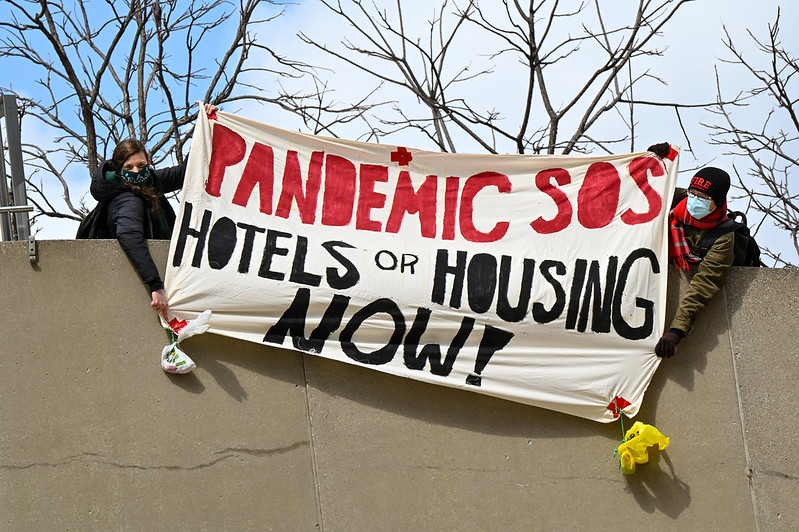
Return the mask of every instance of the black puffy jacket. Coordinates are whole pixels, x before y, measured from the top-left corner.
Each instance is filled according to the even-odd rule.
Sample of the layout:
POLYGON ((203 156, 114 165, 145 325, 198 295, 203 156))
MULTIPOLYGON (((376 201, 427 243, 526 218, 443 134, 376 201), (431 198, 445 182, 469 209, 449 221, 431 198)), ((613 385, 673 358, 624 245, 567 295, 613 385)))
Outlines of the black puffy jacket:
POLYGON ((109 237, 117 239, 131 262, 151 292, 163 288, 163 282, 148 249, 146 238, 169 238, 168 232, 174 227, 175 215, 164 195, 180 189, 183 185, 186 168, 185 164, 153 171, 153 188, 159 199, 159 216, 152 218, 149 207, 145 199, 128 187, 118 178, 113 181, 106 180, 106 173, 111 170, 107 160, 97 170, 92 177, 90 190, 93 197, 107 209, 106 221, 109 237))

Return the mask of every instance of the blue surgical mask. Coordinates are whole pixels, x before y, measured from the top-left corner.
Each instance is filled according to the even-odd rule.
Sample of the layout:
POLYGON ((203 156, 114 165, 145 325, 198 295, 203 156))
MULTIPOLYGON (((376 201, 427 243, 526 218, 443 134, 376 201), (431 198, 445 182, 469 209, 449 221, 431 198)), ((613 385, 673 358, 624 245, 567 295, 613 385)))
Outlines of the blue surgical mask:
POLYGON ((693 218, 698 219, 702 219, 712 212, 711 206, 712 200, 698 197, 696 196, 688 196, 686 208, 693 218))
POLYGON ((121 170, 120 175, 123 181, 129 184, 133 184, 138 185, 143 183, 149 179, 150 175, 150 171, 149 167, 144 167, 141 171, 135 172, 128 170, 121 170))

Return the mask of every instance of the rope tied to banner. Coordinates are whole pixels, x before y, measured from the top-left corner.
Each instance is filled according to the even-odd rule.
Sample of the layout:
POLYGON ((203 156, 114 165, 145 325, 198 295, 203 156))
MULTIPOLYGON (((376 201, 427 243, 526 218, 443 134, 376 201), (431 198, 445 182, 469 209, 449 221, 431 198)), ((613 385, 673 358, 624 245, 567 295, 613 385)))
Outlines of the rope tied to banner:
POLYGON ((619 458, 619 466, 616 474, 620 474, 622 469, 622 462, 621 458, 619 454, 619 447, 626 442, 626 438, 624 426, 624 416, 622 411, 618 404, 617 405, 615 401, 615 397, 614 400, 611 404, 615 406, 614 417, 618 417, 619 421, 620 421, 622 438, 619 442, 614 449, 613 456, 619 458))

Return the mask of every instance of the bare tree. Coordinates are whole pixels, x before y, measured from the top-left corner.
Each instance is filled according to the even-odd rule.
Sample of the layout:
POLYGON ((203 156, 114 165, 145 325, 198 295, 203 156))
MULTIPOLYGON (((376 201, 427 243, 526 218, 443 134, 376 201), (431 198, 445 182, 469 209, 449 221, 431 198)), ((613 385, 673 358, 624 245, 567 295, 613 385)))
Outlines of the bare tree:
MULTIPOLYGON (((445 0, 435 6, 426 5, 431 15, 425 28, 412 27, 420 19, 419 6, 413 11, 403 0, 395 0, 388 9, 382 3, 357 0, 319 0, 349 29, 350 35, 337 44, 325 44, 315 35, 300 34, 302 41, 379 82, 376 93, 401 93, 412 96, 413 105, 406 100, 394 102, 391 115, 384 105, 377 108, 381 112, 359 116, 370 124, 368 138, 373 140, 401 130, 415 129, 442 151, 457 151, 459 143, 475 145, 490 153, 505 151, 565 154, 590 150, 598 146, 606 151, 623 142, 633 146, 635 122, 634 105, 621 106, 622 101, 633 102, 633 88, 646 79, 660 81, 648 70, 637 71, 637 58, 662 54, 654 43, 664 27, 689 0, 642 0, 624 9, 604 3, 604 12, 599 0, 585 0, 579 4, 548 0, 508 0, 481 3, 477 0, 445 0), (508 94, 507 80, 513 80, 512 101, 497 108, 497 92, 508 94), (590 134, 603 121, 614 121, 613 134, 590 134), (466 57, 468 49, 476 52, 466 57)), ((304 115, 309 127, 334 132, 318 108, 304 115)))
POLYGON ((764 215, 761 225, 767 219, 789 234, 796 253, 795 257, 786 257, 765 247, 762 251, 779 265, 799 265, 799 186, 794 175, 799 164, 799 120, 797 104, 799 100, 799 60, 780 42, 780 15, 778 10, 774 24, 769 26, 766 39, 757 38, 750 30, 749 35, 756 45, 759 54, 754 57, 745 56, 726 30, 725 45, 734 58, 726 62, 738 67, 735 74, 743 70, 753 81, 753 88, 742 94, 741 102, 755 104, 765 104, 771 109, 765 114, 748 112, 742 115, 723 102, 723 83, 717 70, 717 86, 719 102, 714 111, 720 120, 706 125, 711 131, 711 142, 727 149, 729 154, 743 159, 743 165, 733 164, 738 178, 738 187, 751 206, 764 215))
POLYGON ((262 74, 273 77, 300 75, 304 65, 283 58, 257 41, 257 30, 282 14, 279 3, 271 0, 184 2, 176 0, 134 0, 97 2, 28 0, 6 0, 8 15, 0 18, 0 54, 8 64, 13 59, 36 72, 37 96, 28 80, 16 80, 13 71, 4 68, 4 81, 11 84, 0 90, 17 95, 25 122, 38 120, 55 133, 54 145, 24 145, 30 190, 29 198, 36 210, 34 215, 81 220, 87 211, 81 198, 88 188, 86 179, 74 186, 75 176, 91 174, 122 138, 137 137, 148 145, 155 164, 168 158, 182 163, 198 108, 194 104, 199 100, 215 104, 240 100, 257 100, 280 104, 280 97, 268 98, 251 80, 262 74), (56 205, 53 187, 58 187, 66 207, 56 205), (258 19, 268 9, 272 13, 258 19), (220 43, 220 35, 229 40, 220 43))

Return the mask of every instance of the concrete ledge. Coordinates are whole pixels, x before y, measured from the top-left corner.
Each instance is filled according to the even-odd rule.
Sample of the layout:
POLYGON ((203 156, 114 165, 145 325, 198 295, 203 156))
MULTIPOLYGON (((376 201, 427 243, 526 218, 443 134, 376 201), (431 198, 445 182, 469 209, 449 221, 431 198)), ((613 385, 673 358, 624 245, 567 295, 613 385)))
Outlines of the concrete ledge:
MULTIPOLYGON (((606 425, 464 391, 430 385, 323 359, 212 335, 196 337, 182 344, 199 366, 191 376, 169 376, 162 372, 157 360, 168 339, 148 305, 149 296, 116 241, 39 241, 39 263, 29 264, 26 243, 0 243, 0 296, 3 307, 3 344, 0 350, 0 527, 9 530, 395 530, 635 529, 786 530, 799 527, 795 501, 799 495, 799 463, 791 446, 799 425, 793 407, 797 402, 799 303, 799 270, 735 269, 725 290, 700 317, 694 332, 680 344, 678 356, 661 364, 637 419, 656 425, 672 442, 629 478, 618 473, 613 451, 621 436, 620 424, 606 425)), ((669 308, 672 313, 686 282, 677 272, 670 274, 669 308)), ((165 264, 168 242, 154 241, 150 246, 158 263, 165 264)))

